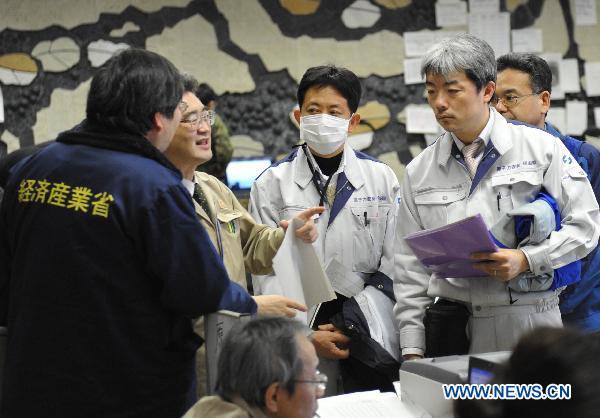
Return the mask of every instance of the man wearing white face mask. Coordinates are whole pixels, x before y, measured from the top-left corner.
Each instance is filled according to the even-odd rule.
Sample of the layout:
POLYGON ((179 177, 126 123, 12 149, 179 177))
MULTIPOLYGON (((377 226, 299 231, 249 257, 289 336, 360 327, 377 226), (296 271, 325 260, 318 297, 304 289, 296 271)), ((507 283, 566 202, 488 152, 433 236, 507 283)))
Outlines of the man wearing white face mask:
MULTIPOLYGON (((344 392, 385 386, 381 380, 362 378, 374 371, 372 365, 357 365, 354 341, 355 323, 350 324, 347 315, 351 306, 358 308, 374 303, 383 311, 383 316, 391 318, 394 300, 391 276, 393 269, 393 247, 396 205, 399 187, 395 174, 388 166, 363 153, 353 150, 347 143, 348 133, 355 129, 361 119, 357 111, 361 93, 360 81, 351 71, 333 66, 321 66, 308 69, 301 80, 297 95, 300 108, 293 113, 300 126, 300 138, 305 141, 284 159, 275 163, 258 178, 252 187, 249 211, 257 221, 274 227, 280 221, 318 204, 328 208, 318 219, 319 237, 314 245, 338 298, 320 306, 311 338, 321 359, 321 369, 326 368, 330 378, 326 395, 341 391, 331 374, 339 359, 343 359, 344 392)), ((281 294, 280 277, 270 276, 253 276, 255 294, 281 294)), ((357 318, 368 330, 374 319, 359 314, 357 318)), ((377 342, 388 351, 383 336, 377 342)), ((387 332, 395 334, 393 324, 387 332)))

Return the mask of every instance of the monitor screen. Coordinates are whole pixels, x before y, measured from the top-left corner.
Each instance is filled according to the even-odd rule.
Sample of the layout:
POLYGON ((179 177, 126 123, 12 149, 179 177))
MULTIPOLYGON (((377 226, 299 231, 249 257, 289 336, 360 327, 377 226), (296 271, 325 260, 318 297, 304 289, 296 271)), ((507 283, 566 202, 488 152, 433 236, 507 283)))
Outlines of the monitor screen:
POLYGON ((271 158, 265 155, 264 157, 232 159, 229 163, 226 169, 227 182, 230 189, 235 190, 249 190, 257 177, 272 164, 271 158))
POLYGON ((499 365, 497 363, 480 358, 476 357, 469 357, 468 383, 473 384, 485 384, 489 382, 494 376, 495 371, 499 365))

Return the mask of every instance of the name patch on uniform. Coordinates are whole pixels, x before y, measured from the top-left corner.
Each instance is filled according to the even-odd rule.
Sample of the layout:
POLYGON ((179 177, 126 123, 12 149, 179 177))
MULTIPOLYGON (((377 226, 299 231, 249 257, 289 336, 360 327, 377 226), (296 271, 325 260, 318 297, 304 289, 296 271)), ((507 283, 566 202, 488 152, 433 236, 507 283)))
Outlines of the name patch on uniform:
POLYGON ((536 160, 525 160, 521 162, 513 164, 499 166, 496 168, 497 172, 504 171, 508 171, 517 169, 523 166, 524 167, 529 167, 538 165, 536 160))
POLYGON ((375 196, 355 197, 353 198, 353 202, 356 203, 372 202, 381 201, 386 201, 388 200, 387 196, 383 195, 378 195, 380 196, 375 196))
POLYGON ((62 182, 56 183, 45 180, 31 179, 25 179, 20 182, 18 193, 18 203, 38 203, 60 207, 78 212, 88 213, 94 216, 98 216, 108 218, 110 208, 110 204, 114 201, 114 197, 110 194, 106 192, 102 192, 94 193, 91 188, 80 186, 72 186, 62 182))

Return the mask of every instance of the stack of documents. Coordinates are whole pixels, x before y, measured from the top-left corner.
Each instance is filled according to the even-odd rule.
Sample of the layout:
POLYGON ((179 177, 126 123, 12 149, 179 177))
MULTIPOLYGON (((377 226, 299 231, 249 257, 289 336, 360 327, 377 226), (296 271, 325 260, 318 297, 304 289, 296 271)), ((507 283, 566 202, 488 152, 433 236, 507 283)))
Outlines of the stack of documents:
POLYGON ((497 249, 480 214, 437 228, 420 231, 407 235, 404 239, 421 263, 428 269, 437 273, 442 278, 458 278, 487 276, 487 274, 472 267, 474 260, 470 260, 470 255, 475 252, 493 252, 497 249))
POLYGON ((379 391, 370 391, 366 392, 359 392, 318 399, 318 409, 315 417, 320 418, 419 418, 427 416, 420 413, 403 404, 396 394, 390 392, 382 393, 379 391))

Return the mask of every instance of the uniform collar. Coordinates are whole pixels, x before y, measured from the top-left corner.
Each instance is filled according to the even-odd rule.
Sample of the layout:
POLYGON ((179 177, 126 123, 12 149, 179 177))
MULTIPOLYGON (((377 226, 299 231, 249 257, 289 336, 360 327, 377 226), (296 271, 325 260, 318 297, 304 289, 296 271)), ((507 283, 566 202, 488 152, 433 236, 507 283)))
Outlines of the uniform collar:
MULTIPOLYGON (((358 159, 355 152, 351 147, 347 140, 344 146, 344 154, 337 173, 343 172, 350 183, 356 189, 360 188, 365 183, 358 165, 358 159)), ((295 168, 294 173, 294 180, 298 186, 304 189, 311 183, 312 174, 306 158, 311 158, 312 163, 316 170, 319 170, 318 166, 311 154, 309 157, 307 156, 303 149, 299 149, 297 155, 298 163, 295 168)))
MULTIPOLYGON (((497 151, 501 155, 505 154, 512 146, 512 135, 505 118, 501 115, 492 107, 490 107, 490 118, 486 127, 491 124, 491 128, 487 134, 488 141, 485 145, 487 150, 491 144, 497 151)), ((452 149, 455 144, 452 133, 445 132, 443 136, 438 139, 439 143, 438 164, 442 166, 446 166, 452 155, 452 149)), ((483 134, 486 129, 484 128, 483 134)))

